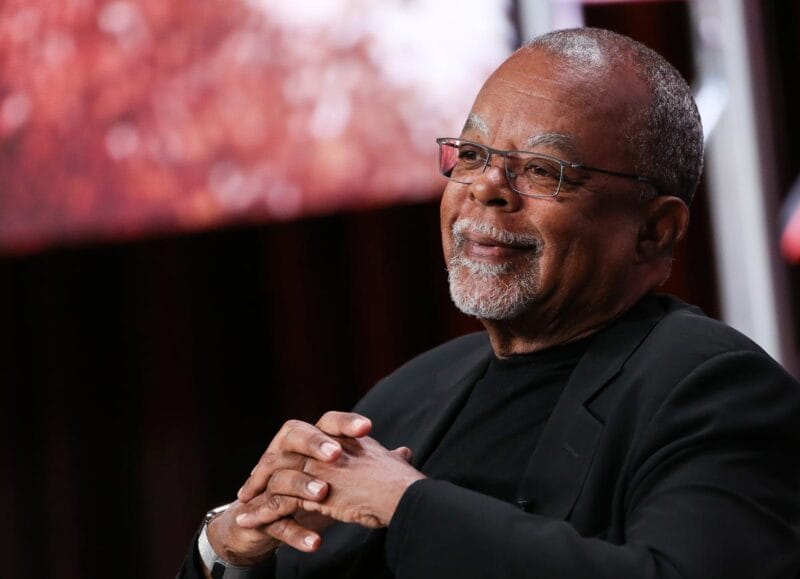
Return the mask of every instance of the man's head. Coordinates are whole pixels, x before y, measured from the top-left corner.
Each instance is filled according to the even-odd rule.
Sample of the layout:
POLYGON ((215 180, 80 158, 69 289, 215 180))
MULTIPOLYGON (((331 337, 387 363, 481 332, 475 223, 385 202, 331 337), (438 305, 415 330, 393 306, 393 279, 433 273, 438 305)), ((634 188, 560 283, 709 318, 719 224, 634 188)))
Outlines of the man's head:
POLYGON ((702 165, 702 132, 699 117, 685 81, 662 57, 631 39, 604 30, 578 29, 554 32, 535 39, 513 54, 487 81, 476 99, 460 138, 481 146, 455 144, 449 163, 461 163, 451 174, 442 202, 442 231, 453 299, 462 310, 485 320, 515 323, 536 332, 548 332, 574 338, 604 324, 667 279, 673 245, 684 235, 688 221, 688 206, 696 188, 702 165), (461 171, 489 155, 485 170, 461 171), (497 151, 530 151, 542 157, 501 153, 497 151), (551 188, 552 179, 556 180, 555 196, 544 196, 551 188))
POLYGON ((602 29, 584 28, 552 32, 532 39, 519 52, 525 52, 539 49, 562 58, 566 62, 587 72, 596 71, 600 73, 618 68, 631 70, 637 79, 646 85, 651 97, 645 106, 631 111, 630 125, 624 133, 635 172, 652 177, 661 194, 677 196, 690 205, 699 182, 703 164, 703 137, 700 117, 689 87, 678 71, 659 54, 631 38, 602 29))

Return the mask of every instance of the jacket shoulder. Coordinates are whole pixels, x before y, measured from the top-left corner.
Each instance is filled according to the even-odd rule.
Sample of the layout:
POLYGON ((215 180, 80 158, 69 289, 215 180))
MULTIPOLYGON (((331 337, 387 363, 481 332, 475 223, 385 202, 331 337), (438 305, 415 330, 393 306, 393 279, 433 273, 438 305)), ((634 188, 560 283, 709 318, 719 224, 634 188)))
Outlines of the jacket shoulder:
POLYGON ((775 360, 749 338, 722 322, 707 316, 700 309, 668 296, 657 296, 656 301, 658 319, 624 362, 619 373, 597 396, 591 403, 592 410, 605 420, 621 407, 631 416, 650 417, 669 397, 686 395, 695 400, 721 393, 733 397, 739 395, 749 396, 753 390, 763 389, 766 383, 771 384, 785 396, 794 397, 799 386, 775 360))
POLYGON ((382 414, 388 411, 401 412, 406 405, 424 399, 439 372, 480 351, 489 351, 491 346, 486 332, 476 332, 455 338, 418 355, 402 365, 377 383, 362 399, 355 407, 355 411, 368 413, 377 411, 382 414), (391 403, 392 409, 386 409, 386 403, 391 403))
POLYGON ((659 296, 658 300, 666 313, 654 327, 642 344, 643 351, 658 356, 661 360, 679 363, 683 360, 688 364, 698 363, 719 355, 737 352, 748 353, 769 357, 766 352, 745 335, 724 323, 708 316, 698 307, 689 305, 669 296, 659 296))

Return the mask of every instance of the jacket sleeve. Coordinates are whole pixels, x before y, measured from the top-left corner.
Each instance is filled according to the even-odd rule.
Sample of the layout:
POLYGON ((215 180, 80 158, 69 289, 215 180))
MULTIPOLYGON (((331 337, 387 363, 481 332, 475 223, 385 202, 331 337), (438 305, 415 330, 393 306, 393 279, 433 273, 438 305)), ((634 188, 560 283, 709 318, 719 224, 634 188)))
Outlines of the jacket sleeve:
POLYGON ((190 544, 188 552, 184 560, 176 579, 204 579, 204 575, 202 571, 202 564, 199 559, 199 554, 197 544, 198 535, 196 533, 190 544))
POLYGON ((428 479, 413 484, 403 497, 389 527, 386 556, 397 579, 446 577, 572 579, 577 577, 642 579, 703 578, 750 579, 795 578, 800 571, 800 537, 798 529, 800 490, 798 455, 800 420, 800 396, 797 383, 762 352, 723 353, 704 361, 670 390, 637 437, 624 471, 618 476, 624 495, 624 527, 620 543, 580 535, 568 521, 551 519, 443 481, 428 479))
MULTIPOLYGON (((178 574, 175 579, 206 579, 202 569, 202 563, 200 559, 197 543, 198 535, 196 534, 193 539, 186 557, 178 574)), ((264 566, 259 570, 260 574, 257 576, 254 575, 252 579, 274 579, 276 575, 275 565, 273 556, 273 562, 264 566)))

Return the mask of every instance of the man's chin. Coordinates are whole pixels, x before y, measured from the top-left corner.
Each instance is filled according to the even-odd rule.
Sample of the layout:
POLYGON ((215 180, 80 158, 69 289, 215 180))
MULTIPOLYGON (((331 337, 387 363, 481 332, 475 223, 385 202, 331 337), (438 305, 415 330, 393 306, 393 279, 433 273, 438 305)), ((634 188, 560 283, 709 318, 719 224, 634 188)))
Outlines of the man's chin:
POLYGON ((460 265, 448 268, 448 276, 451 298, 456 307, 466 315, 488 320, 508 320, 516 318, 523 313, 534 299, 535 293, 529 283, 521 282, 513 276, 503 275, 498 273, 486 275, 485 267, 483 272, 476 272, 470 267, 460 265), (509 276, 513 279, 503 279, 509 276))

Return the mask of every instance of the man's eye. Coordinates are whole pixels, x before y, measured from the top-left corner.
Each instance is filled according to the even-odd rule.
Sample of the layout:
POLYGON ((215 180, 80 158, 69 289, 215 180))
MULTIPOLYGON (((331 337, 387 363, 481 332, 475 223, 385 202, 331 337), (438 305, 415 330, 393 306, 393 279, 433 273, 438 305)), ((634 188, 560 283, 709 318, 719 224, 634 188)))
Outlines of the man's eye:
POLYGON ((459 151, 459 159, 463 161, 474 161, 480 159, 480 155, 478 151, 474 149, 470 149, 460 148, 459 151))
POLYGON ((532 162, 526 165, 525 172, 529 178, 538 179, 557 179, 560 173, 558 167, 548 163, 536 161, 537 162, 532 162))

